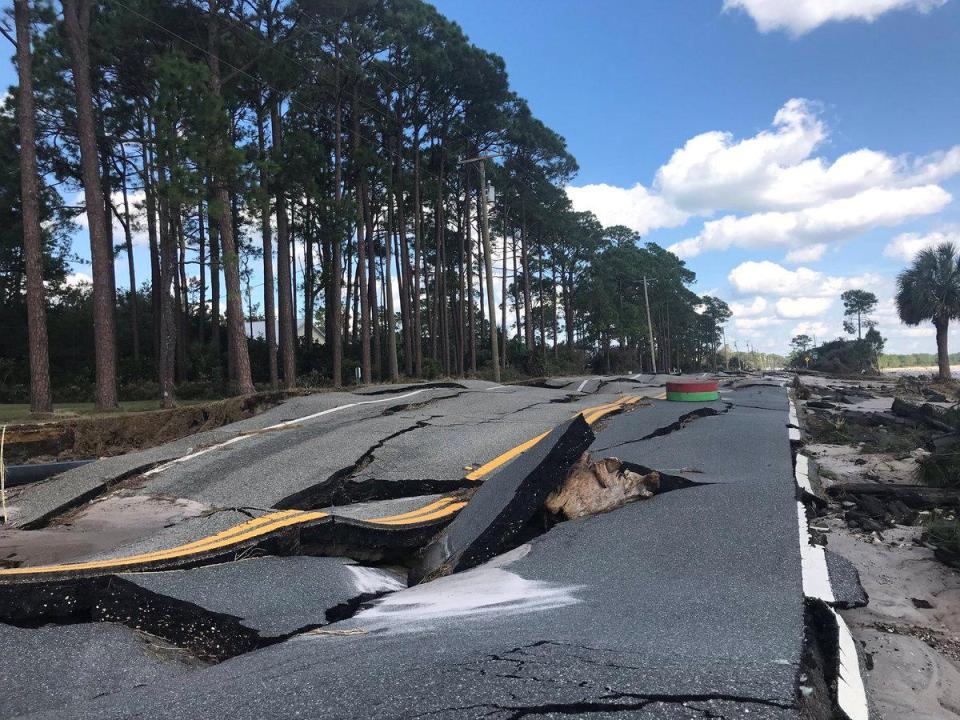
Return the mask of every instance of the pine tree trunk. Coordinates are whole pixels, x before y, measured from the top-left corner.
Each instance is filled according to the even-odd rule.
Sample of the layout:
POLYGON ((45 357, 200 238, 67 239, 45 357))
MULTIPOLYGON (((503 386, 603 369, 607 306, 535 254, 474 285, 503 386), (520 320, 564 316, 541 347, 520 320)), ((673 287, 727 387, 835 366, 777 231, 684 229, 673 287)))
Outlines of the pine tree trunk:
POLYGON ((558 314, 558 304, 556 279, 557 277, 557 268, 554 251, 551 254, 551 281, 550 285, 553 317, 552 320, 553 342, 553 352, 555 360, 558 356, 558 339, 559 333, 558 314))
POLYGON ((304 225, 305 229, 304 238, 305 242, 304 295, 304 345, 310 351, 314 343, 314 317, 315 313, 314 292, 315 281, 313 221, 311 198, 307 196, 306 201, 304 225))
POLYGON ((157 231, 157 209, 153 165, 152 159, 153 155, 150 145, 152 135, 150 119, 144 116, 141 143, 141 148, 143 157, 141 175, 145 197, 151 272, 151 305, 153 324, 153 353, 155 364, 160 367, 160 319, 161 314, 160 275, 160 252, 157 231))
MULTIPOLYGON (((465 221, 466 211, 466 203, 462 202, 457 213, 457 236, 460 240, 460 262, 457 271, 457 289, 459 304, 457 319, 457 372, 461 375, 465 375, 467 370, 467 249, 467 230, 465 221)), ((460 195, 459 187, 456 194, 460 195)))
POLYGON ((421 277, 422 219, 420 189, 420 142, 419 127, 414 133, 413 149, 414 157, 414 178, 413 201, 414 225, 414 272, 411 296, 413 307, 413 336, 414 370, 416 378, 422 377, 423 369, 422 335, 420 297, 421 277))
POLYGON ((476 311, 473 280, 474 275, 473 270, 472 221, 471 213, 472 201, 469 168, 465 174, 465 230, 466 234, 465 243, 466 248, 467 278, 468 314, 467 330, 469 338, 470 372, 477 373, 477 346, 476 311))
POLYGON ((534 330, 532 316, 532 309, 530 275, 527 241, 527 223, 526 208, 522 205, 523 223, 521 238, 521 258, 523 277, 524 328, 526 348, 530 353, 534 348, 535 344, 534 337, 534 330))
MULTIPOLYGON (((356 226, 357 248, 357 282, 359 298, 360 331, 361 353, 361 379, 364 384, 371 384, 371 346, 369 314, 369 299, 367 283, 366 260, 366 239, 365 235, 366 225, 364 215, 364 199, 362 185, 362 173, 357 173, 356 184, 356 226)), ((354 106, 354 159, 358 157, 359 114, 354 106)))
POLYGON ((76 97, 77 130, 80 143, 81 166, 92 256, 94 330, 96 369, 96 407, 100 410, 108 410, 117 408, 117 369, 115 313, 115 292, 111 282, 113 275, 113 250, 109 243, 102 189, 99 176, 89 57, 89 29, 91 0, 63 0, 62 6, 71 58, 76 97))
POLYGON ((518 271, 518 252, 517 254, 518 242, 515 236, 512 245, 512 259, 514 284, 514 307, 516 327, 516 337, 519 343, 521 336, 522 324, 520 310, 520 295, 518 271))
POLYGON ((507 258, 508 212, 506 204, 504 204, 502 225, 503 233, 503 246, 501 274, 501 299, 502 303, 501 310, 502 343, 501 354, 501 365, 502 369, 506 369, 508 356, 507 348, 508 344, 507 321, 507 258))
POLYGON ((404 206, 402 166, 398 160, 397 199, 397 221, 399 240, 399 249, 397 261, 400 266, 398 273, 401 305, 404 357, 404 372, 407 377, 413 376, 414 366, 412 304, 411 297, 411 286, 412 282, 409 261, 409 244, 404 206))
MULTIPOLYGON (((293 316, 292 301, 290 235, 285 188, 275 181, 274 186, 277 222, 277 288, 278 296, 277 311, 279 318, 279 348, 284 388, 291 389, 296 386, 296 367, 295 346, 296 326, 291 327, 293 316)), ((283 133, 279 109, 279 100, 275 99, 271 104, 272 151, 275 163, 280 163, 282 158, 283 133)))
MULTIPOLYGON (((172 291, 176 261, 176 248, 166 193, 160 192, 160 242, 160 282, 158 288, 160 300, 159 349, 159 361, 158 370, 162 408, 172 408, 175 404, 175 386, 174 377, 175 355, 175 321, 172 291)), ((158 164, 159 180, 161 189, 165 186, 165 168, 170 162, 162 152, 158 164)))
POLYGON ((127 188, 127 161, 124 144, 120 143, 122 170, 120 179, 124 212, 123 226, 125 238, 125 249, 128 261, 130 320, 134 362, 139 364, 140 352, 138 306, 137 285, 134 258, 133 254, 132 225, 127 188))
POLYGON ((270 193, 266 164, 267 158, 265 146, 264 111, 262 104, 257 111, 258 151, 261 164, 259 172, 259 194, 262 229, 264 292, 265 336, 267 346, 270 386, 275 390, 278 386, 278 375, 275 296, 270 193))
POLYGON ((17 59, 19 74, 18 120, 20 139, 21 198, 25 270, 31 389, 31 413, 46 414, 52 412, 52 398, 50 385, 46 307, 43 282, 42 232, 40 222, 40 195, 36 145, 36 127, 28 0, 15 0, 14 5, 17 45, 17 59))
MULTIPOLYGON (((214 193, 215 211, 218 221, 227 296, 227 320, 228 348, 235 376, 234 380, 237 392, 244 395, 254 393, 246 336, 243 325, 244 321, 240 284, 238 247, 235 239, 231 200, 222 169, 214 174, 214 193)), ((209 0, 209 58, 211 95, 217 99, 222 98, 219 55, 218 0, 209 0)), ((215 158, 222 163, 225 157, 222 134, 218 134, 213 140, 215 158)))
POLYGON ((198 233, 199 298, 198 309, 199 330, 198 331, 198 342, 201 347, 205 341, 206 311, 206 259, 205 236, 205 222, 202 201, 198 205, 197 211, 198 233))
POLYGON ((346 250, 346 284, 344 300, 343 335, 345 345, 349 348, 354 342, 355 311, 353 312, 354 316, 353 322, 351 322, 351 314, 354 303, 354 282, 355 274, 353 266, 353 237, 352 233, 347 237, 345 246, 346 250))
POLYGON ((385 322, 387 349, 387 360, 389 377, 391 382, 398 382, 399 376, 396 337, 396 330, 391 260, 393 240, 393 225, 394 221, 393 208, 393 189, 391 176, 391 185, 388 189, 387 196, 387 219, 385 236, 384 289, 386 311, 385 316, 385 322))
POLYGON ((178 204, 176 214, 177 232, 179 248, 179 261, 178 266, 179 284, 181 295, 179 303, 181 311, 180 320, 180 332, 177 345, 178 349, 177 356, 178 370, 181 382, 188 380, 187 353, 189 345, 189 324, 190 316, 189 311, 188 288, 186 276, 186 244, 181 209, 178 204))
MULTIPOLYGON (((330 303, 325 311, 330 315, 332 343, 332 383, 335 388, 342 388, 342 366, 343 352, 341 322, 342 246, 342 238, 337 234, 331 241, 331 252, 332 258, 330 303)), ((336 96, 335 119, 335 164, 334 169, 335 183, 335 207, 338 214, 342 211, 342 105, 340 81, 340 56, 338 35, 335 46, 336 62, 336 96)))
POLYGON ((376 201, 365 177, 363 184, 364 194, 369 196, 365 204, 367 248, 368 278, 367 286, 370 324, 372 363, 373 376, 378 380, 382 378, 382 352, 380 334, 379 311, 376 264, 377 258, 374 216, 373 207, 376 201))
POLYGON ((213 207, 213 191, 212 183, 208 186, 209 198, 207 209, 208 233, 210 248, 211 319, 211 345, 215 361, 214 365, 215 379, 220 382, 222 374, 221 332, 221 312, 220 255, 219 228, 212 211, 213 207))

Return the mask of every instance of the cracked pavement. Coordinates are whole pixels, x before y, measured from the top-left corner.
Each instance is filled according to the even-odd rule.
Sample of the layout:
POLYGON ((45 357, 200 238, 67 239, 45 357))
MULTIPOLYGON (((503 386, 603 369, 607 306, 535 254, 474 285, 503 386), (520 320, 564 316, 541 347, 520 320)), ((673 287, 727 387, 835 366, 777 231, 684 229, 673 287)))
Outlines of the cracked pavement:
MULTIPOLYGON (((820 717, 804 713, 799 685, 807 639, 785 388, 773 386, 726 387, 716 403, 673 403, 649 398, 595 424, 590 452, 597 458, 612 457, 699 483, 597 515, 553 524, 531 519, 499 555, 478 566, 403 589, 403 568, 353 562, 306 536, 280 554, 190 570, 119 575, 163 604, 163 623, 147 608, 149 633, 198 633, 196 622, 261 633, 223 663, 190 663, 141 651, 142 657, 128 657, 140 643, 133 621, 96 615, 40 630, 5 625, 8 653, 45 633, 44 650, 55 665, 57 649, 77 653, 78 627, 124 657, 130 681, 105 670, 101 688, 96 686, 97 668, 65 668, 61 690, 33 704, 29 673, 0 704, 0 716, 106 718, 226 717, 238 718, 526 718, 530 717, 771 718, 820 717)), ((394 394, 331 393, 292 400, 259 417, 216 431, 216 443, 287 420, 285 429, 257 433, 132 483, 138 495, 186 498, 216 508, 321 508, 358 519, 411 513, 463 490, 469 470, 563 423, 578 411, 618 400, 623 395, 660 396, 663 376, 630 378, 563 378, 543 387, 464 382, 462 387, 432 387, 404 400, 391 400, 418 387, 397 387, 394 394), (300 420, 357 400, 385 400, 300 420), (338 494, 329 489, 345 483, 370 490, 338 494)), ((111 554, 167 547, 225 529, 215 513, 157 529, 111 554)), ((523 491, 513 477, 525 463, 522 455, 484 478, 484 503, 510 504, 510 494, 523 491)), ((181 441, 99 469, 95 462, 81 479, 181 457, 198 447, 181 441)), ((46 507, 66 500, 71 474, 36 489, 46 507)), ((91 598, 113 597, 109 577, 87 586, 91 598)))

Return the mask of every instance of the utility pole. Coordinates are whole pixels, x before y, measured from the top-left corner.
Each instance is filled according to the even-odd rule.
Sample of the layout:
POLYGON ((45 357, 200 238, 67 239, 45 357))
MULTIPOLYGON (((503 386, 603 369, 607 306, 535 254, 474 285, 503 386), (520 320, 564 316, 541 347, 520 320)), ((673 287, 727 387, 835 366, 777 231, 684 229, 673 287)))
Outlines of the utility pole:
POLYGON ((722 339, 724 347, 725 361, 725 368, 728 373, 730 368, 730 363, 729 348, 727 345, 725 338, 725 327, 721 325, 722 339))
POLYGON ((645 275, 643 279, 646 310, 650 348, 650 353, 651 365, 653 374, 657 374, 653 334, 648 291, 647 278, 645 275))
POLYGON ((493 368, 494 381, 498 383, 501 381, 499 345, 496 318, 493 279, 492 254, 489 232, 488 203, 485 175, 485 161, 499 155, 486 155, 459 161, 459 166, 477 161, 479 168, 481 191, 481 232, 484 255, 485 273, 485 280, 489 313, 492 364, 493 368))

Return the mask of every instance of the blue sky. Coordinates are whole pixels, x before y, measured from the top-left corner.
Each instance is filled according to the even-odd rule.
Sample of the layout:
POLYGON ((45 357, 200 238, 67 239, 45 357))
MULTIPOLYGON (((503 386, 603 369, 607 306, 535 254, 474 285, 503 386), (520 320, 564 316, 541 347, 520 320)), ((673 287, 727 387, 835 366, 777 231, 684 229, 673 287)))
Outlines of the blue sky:
POLYGON ((856 285, 872 290, 882 299, 878 317, 890 351, 932 350, 932 328, 910 329, 898 325, 890 303, 894 278, 915 248, 941 237, 960 239, 960 211, 954 198, 960 196, 960 152, 939 158, 960 143, 960 2, 933 0, 761 0, 676 2, 666 1, 486 0, 482 3, 442 0, 438 9, 459 23, 475 43, 504 56, 514 89, 529 100, 535 113, 565 137, 581 168, 571 195, 578 207, 594 209, 604 220, 628 223, 664 247, 702 234, 705 223, 727 216, 762 224, 754 233, 743 222, 729 225, 724 248, 707 249, 686 259, 698 276, 697 291, 718 293, 738 310, 726 337, 769 350, 783 350, 794 332, 804 330, 831 337, 841 333, 840 291, 856 285), (806 100, 792 109, 793 125, 773 127, 774 116, 793 99, 806 100), (938 162, 937 173, 921 176, 913 164, 938 162), (673 163, 674 152, 699 135, 701 141, 673 163), (788 252, 805 249, 808 254, 787 262, 788 252), (682 212, 661 207, 665 194, 682 212), (658 170, 667 164, 661 189, 656 188, 658 170), (624 193, 640 182, 643 193, 624 193))
MULTIPOLYGON (((823 338, 841 334, 840 291, 854 286, 873 290, 882 302, 876 318, 892 352, 933 351, 933 328, 908 329, 897 322, 891 301, 894 277, 919 247, 944 239, 960 239, 960 43, 960 0, 589 0, 440 0, 438 9, 460 24, 475 44, 504 56, 513 88, 529 101, 535 114, 565 137, 581 168, 568 191, 576 207, 595 211, 606 224, 628 223, 647 239, 676 250, 698 275, 697 292, 719 295, 736 311, 726 333, 730 343, 783 353, 792 334, 805 331, 823 338)), ((149 274, 145 247, 135 250, 141 279, 149 274)), ((9 62, 0 66, 0 84, 14 80, 9 62)), ((87 240, 81 233, 75 250, 88 256, 87 240)), ((127 273, 123 256, 116 272, 120 283, 127 273)), ((960 327, 951 340, 960 350, 960 327)))

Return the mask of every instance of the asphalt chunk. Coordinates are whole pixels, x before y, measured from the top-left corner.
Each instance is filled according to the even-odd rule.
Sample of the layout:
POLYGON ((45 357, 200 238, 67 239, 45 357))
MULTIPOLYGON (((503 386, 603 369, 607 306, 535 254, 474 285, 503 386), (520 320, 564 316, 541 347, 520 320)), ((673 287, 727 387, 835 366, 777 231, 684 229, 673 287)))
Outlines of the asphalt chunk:
POLYGON ((97 619, 133 625, 206 658, 220 660, 266 645, 299 632, 350 616, 360 603, 404 587, 404 582, 392 572, 359 565, 350 559, 339 557, 272 557, 268 556, 185 570, 145 573, 127 573, 116 576, 97 604, 97 619))
POLYGON ((855 566, 842 556, 829 550, 825 550, 826 563, 834 598, 833 607, 842 608, 865 607, 868 602, 868 596, 860 582, 859 574, 855 566))
POLYGON ((568 471, 579 459, 593 441, 594 435, 586 421, 579 415, 557 427, 539 442, 486 480, 460 515, 425 548, 410 575, 412 582, 473 567, 513 547, 529 523, 542 513, 546 498, 563 483, 568 471))

